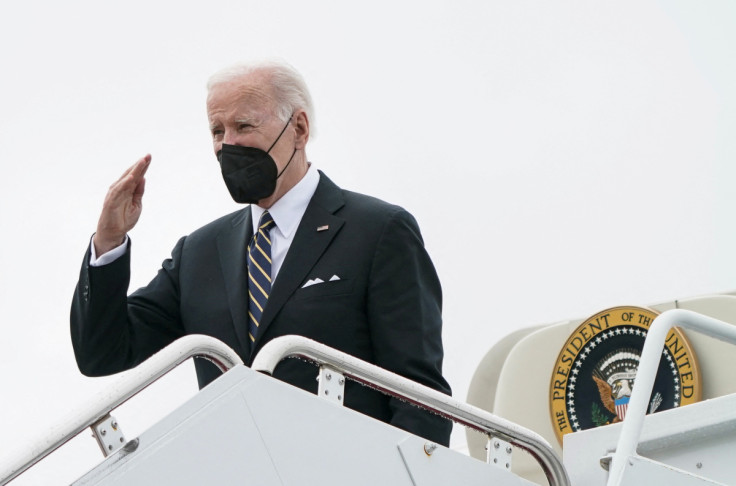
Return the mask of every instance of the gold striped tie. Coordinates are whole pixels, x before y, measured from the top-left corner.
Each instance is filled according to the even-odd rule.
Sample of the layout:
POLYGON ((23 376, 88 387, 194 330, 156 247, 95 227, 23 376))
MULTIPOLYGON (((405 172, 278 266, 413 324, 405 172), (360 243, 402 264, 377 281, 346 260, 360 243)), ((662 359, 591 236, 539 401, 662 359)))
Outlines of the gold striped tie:
POLYGON ((248 287, 249 291, 249 338, 251 343, 255 341, 261 319, 271 288, 271 247, 270 230, 275 227, 275 223, 271 215, 266 210, 260 218, 258 229, 248 245, 248 259, 247 263, 249 283, 248 287))

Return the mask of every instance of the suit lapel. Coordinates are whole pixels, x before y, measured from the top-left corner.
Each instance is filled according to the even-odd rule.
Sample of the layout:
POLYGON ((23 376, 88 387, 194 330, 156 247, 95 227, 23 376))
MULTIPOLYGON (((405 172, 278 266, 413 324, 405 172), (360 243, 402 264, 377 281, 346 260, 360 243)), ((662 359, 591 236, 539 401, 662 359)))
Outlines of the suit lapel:
POLYGON ((247 243, 252 236, 252 227, 250 206, 248 207, 233 221, 232 225, 221 232, 217 238, 217 244, 222 272, 224 277, 226 293, 234 327, 241 346, 245 353, 250 355, 251 347, 247 334, 248 324, 248 280, 246 262, 246 249, 247 243))
POLYGON ((340 189, 320 171, 320 182, 303 216, 280 271, 275 281, 261 320, 254 348, 259 346, 261 340, 266 330, 291 295, 295 292, 343 226, 344 220, 333 213, 345 204, 340 189), (328 226, 327 230, 317 230, 328 226))

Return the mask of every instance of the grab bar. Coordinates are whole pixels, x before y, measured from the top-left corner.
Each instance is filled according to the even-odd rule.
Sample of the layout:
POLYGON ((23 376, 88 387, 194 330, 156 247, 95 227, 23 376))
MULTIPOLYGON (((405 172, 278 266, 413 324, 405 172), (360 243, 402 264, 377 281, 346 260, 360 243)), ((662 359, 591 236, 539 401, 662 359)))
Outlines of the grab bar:
POLYGON ((546 440, 534 432, 476 407, 453 399, 446 395, 396 374, 314 341, 300 336, 283 336, 272 340, 263 347, 256 357, 252 365, 253 369, 271 374, 280 361, 288 357, 302 358, 337 370, 352 380, 379 390, 383 393, 406 401, 470 428, 502 439, 530 453, 543 469, 551 486, 569 486, 570 482, 565 469, 557 455, 546 440))
POLYGON ((637 454, 637 446, 639 441, 649 399, 651 395, 667 335, 673 326, 694 330, 718 339, 736 344, 736 326, 716 319, 683 309, 672 309, 662 313, 652 322, 643 347, 636 376, 636 383, 633 389, 617 446, 611 458, 607 486, 619 486, 622 481, 627 459, 637 454))
POLYGON ((199 335, 190 335, 179 339, 130 371, 119 381, 100 393, 95 399, 89 401, 91 405, 80 410, 72 415, 60 426, 54 428, 43 437, 36 441, 31 448, 16 452, 16 456, 10 459, 6 466, 0 466, 0 486, 5 485, 81 432, 104 418, 114 409, 189 358, 194 357, 204 358, 214 363, 223 373, 243 362, 235 352, 222 342, 209 336, 199 335))

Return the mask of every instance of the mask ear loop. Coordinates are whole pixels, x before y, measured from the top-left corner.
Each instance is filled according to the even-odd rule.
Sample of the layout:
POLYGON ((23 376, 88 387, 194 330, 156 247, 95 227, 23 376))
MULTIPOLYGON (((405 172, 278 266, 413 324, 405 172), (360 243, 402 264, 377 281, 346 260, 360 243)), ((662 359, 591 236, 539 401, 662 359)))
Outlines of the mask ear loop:
POLYGON ((277 138, 269 148, 266 153, 270 153, 271 150, 276 144, 278 142, 288 126, 291 122, 293 117, 293 113, 292 113, 283 129, 281 131, 277 138))
MULTIPOLYGON (((267 153, 270 153, 270 151, 276 144, 285 131, 288 126, 291 122, 293 117, 293 112, 289 119, 277 138, 268 150, 267 153)), ((289 160, 282 170, 277 174, 277 180, 281 176, 288 167, 293 159, 297 149, 295 148, 289 160)))
POLYGON ((282 175, 287 168, 291 162, 297 150, 296 148, 295 148, 289 160, 285 166, 282 170, 277 176, 277 179, 282 175))

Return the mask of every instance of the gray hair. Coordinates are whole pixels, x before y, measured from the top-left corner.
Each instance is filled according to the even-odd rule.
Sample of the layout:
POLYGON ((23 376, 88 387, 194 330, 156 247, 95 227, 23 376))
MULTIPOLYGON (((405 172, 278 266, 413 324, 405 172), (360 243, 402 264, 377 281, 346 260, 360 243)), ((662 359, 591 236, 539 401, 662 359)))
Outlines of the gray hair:
POLYGON ((255 72, 266 72, 270 78, 272 92, 276 100, 275 115, 284 122, 288 121, 295 111, 300 109, 306 112, 310 127, 310 135, 314 135, 315 121, 312 99, 305 81, 299 72, 289 64, 281 60, 270 59, 260 61, 239 63, 223 69, 212 75, 207 82, 208 93, 216 86, 255 72))

